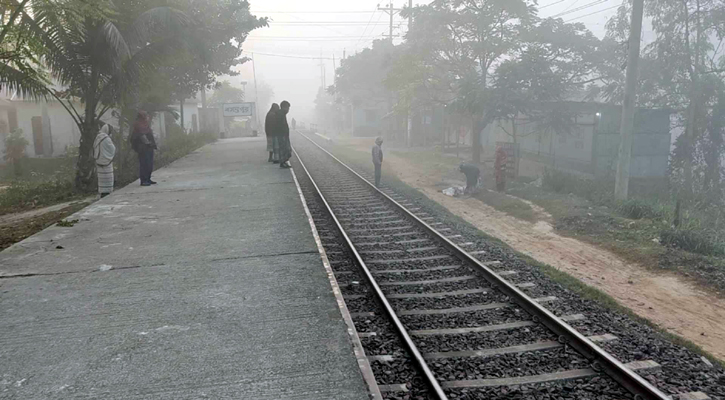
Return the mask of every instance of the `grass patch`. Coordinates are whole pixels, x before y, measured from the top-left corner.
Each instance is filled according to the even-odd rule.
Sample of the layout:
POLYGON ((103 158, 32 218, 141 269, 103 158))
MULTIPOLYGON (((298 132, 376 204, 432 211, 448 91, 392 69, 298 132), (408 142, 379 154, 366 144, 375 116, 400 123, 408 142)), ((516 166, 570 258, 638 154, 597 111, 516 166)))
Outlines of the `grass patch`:
POLYGON ((522 200, 494 191, 488 190, 483 190, 473 197, 492 207, 507 214, 519 219, 534 223, 538 220, 535 212, 531 206, 522 200))
POLYGON ((46 181, 34 182, 17 181, 13 183, 8 187, 0 191, 0 215, 53 205, 86 197, 88 193, 80 193, 74 187, 72 178, 61 176, 57 176, 46 181))
POLYGON ((672 246, 690 252, 708 256, 721 256, 725 255, 725 244, 721 243, 717 238, 710 237, 707 232, 693 229, 681 229, 669 228, 663 230, 660 235, 662 244, 672 246))

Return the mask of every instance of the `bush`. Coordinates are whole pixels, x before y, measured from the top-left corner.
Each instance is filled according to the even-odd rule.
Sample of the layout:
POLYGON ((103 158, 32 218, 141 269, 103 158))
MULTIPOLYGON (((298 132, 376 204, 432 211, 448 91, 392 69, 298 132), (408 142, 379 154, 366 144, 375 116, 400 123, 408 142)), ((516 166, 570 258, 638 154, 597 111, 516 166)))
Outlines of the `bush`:
POLYGON ((25 151, 29 143, 25 138, 21 129, 16 129, 7 136, 4 141, 4 145, 5 149, 4 154, 4 160, 11 164, 15 175, 20 177, 21 173, 20 161, 26 156, 25 151))
POLYGON ((622 201, 618 203, 617 210, 623 217, 636 220, 645 218, 652 219, 659 219, 666 218, 667 214, 663 205, 656 203, 640 199, 627 199, 629 200, 622 201))
POLYGON ((558 170, 545 169, 542 181, 543 188, 550 191, 561 194, 573 194, 593 202, 600 205, 610 205, 613 201, 613 195, 612 191, 614 183, 604 179, 588 179, 569 173, 558 170))
POLYGON ((706 233, 706 231, 691 229, 665 229, 660 234, 660 239, 662 244, 674 247, 694 253, 710 256, 720 256, 725 255, 725 244, 715 235, 706 233))

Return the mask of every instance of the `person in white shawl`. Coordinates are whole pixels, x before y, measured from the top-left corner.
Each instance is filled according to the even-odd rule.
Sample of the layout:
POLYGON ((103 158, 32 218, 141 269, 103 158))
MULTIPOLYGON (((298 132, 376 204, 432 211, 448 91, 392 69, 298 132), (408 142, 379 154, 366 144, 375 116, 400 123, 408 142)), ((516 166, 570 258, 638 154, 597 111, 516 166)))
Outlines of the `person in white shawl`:
POLYGON ((112 192, 114 187, 114 169, 113 162, 115 155, 116 149, 109 135, 111 127, 107 124, 101 128, 94 141, 93 154, 95 160, 98 180, 98 188, 101 199, 112 192))

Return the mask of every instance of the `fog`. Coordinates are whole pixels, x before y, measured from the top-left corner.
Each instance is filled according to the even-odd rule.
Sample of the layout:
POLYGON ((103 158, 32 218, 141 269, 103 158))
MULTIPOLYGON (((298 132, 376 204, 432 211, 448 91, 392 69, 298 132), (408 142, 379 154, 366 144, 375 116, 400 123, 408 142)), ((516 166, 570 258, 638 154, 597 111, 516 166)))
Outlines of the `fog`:
MULTIPOLYGON (((311 121, 314 114, 314 101, 322 82, 321 60, 324 67, 324 75, 327 86, 334 84, 334 65, 339 66, 344 55, 354 54, 371 45, 373 41, 387 36, 389 31, 389 15, 376 9, 388 3, 375 0, 313 0, 302 2, 298 0, 251 1, 251 11, 257 16, 270 18, 270 26, 253 31, 243 46, 249 57, 253 52, 257 70, 257 80, 270 84, 274 90, 276 103, 285 99, 292 103, 291 116, 303 121, 311 121)), ((598 37, 604 37, 606 21, 617 11, 612 7, 620 5, 615 1, 604 1, 599 5, 586 7, 579 11, 573 11, 591 2, 574 0, 546 0, 540 2, 540 17, 549 17, 559 15, 564 19, 583 23, 598 37)), ((238 84, 243 81, 249 83, 247 97, 254 100, 253 85, 253 62, 248 62, 238 68, 240 75, 229 80, 238 84)), ((394 43, 400 44, 407 29, 407 21, 396 15, 394 19, 394 43)), ((395 9, 407 5, 407 1, 398 0, 393 2, 395 9)), ((416 0, 413 4, 423 4, 416 0)))

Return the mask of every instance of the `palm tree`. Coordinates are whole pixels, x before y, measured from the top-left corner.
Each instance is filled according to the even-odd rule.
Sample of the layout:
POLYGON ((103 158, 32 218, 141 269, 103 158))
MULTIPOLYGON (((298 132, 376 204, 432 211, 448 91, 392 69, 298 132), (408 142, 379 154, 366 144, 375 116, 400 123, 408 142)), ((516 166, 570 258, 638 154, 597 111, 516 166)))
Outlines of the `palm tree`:
POLYGON ((184 24, 185 18, 182 12, 168 7, 159 7, 146 10, 130 21, 121 22, 114 17, 122 14, 117 4, 119 0, 96 1, 93 13, 83 9, 40 7, 29 12, 22 9, 22 21, 44 48, 40 58, 54 80, 65 89, 56 90, 46 85, 44 90, 27 89, 29 93, 37 93, 43 96, 51 96, 60 102, 69 113, 80 130, 81 135, 75 182, 77 189, 88 190, 92 182, 93 166, 91 155, 92 144, 102 117, 123 99, 133 98, 137 82, 142 74, 155 66, 177 44, 178 30, 184 24))

